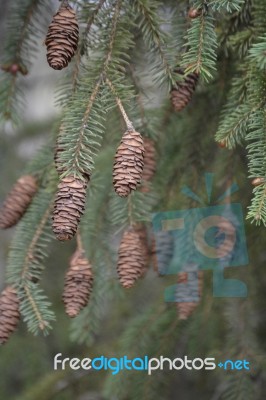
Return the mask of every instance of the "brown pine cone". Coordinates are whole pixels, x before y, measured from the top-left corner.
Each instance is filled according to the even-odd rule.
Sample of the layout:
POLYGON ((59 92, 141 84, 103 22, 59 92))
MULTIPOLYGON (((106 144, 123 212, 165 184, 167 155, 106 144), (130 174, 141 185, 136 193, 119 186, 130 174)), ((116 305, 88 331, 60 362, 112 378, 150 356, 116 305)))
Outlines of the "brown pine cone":
POLYGON ((5 229, 14 226, 21 218, 26 211, 32 200, 38 188, 36 179, 30 175, 26 175, 19 178, 6 198, 0 211, 0 228, 5 229))
POLYGON ((52 21, 48 29, 48 32, 46 37, 45 44, 47 47, 47 60, 49 64, 52 68, 56 70, 60 70, 66 67, 74 55, 78 45, 79 33, 79 28, 75 11, 68 5, 63 1, 58 11, 54 16, 52 21))
POLYGON ((19 300, 17 296, 16 290, 10 286, 7 286, 3 291, 0 296, 0 344, 5 344, 11 335, 16 329, 20 319, 19 304, 19 300))
MULTIPOLYGON (((187 319, 193 314, 194 310, 198 307, 199 303, 197 302, 183 302, 181 301, 176 303, 176 305, 178 316, 180 320, 185 320, 187 319)), ((185 294, 187 295, 191 295, 191 293, 195 291, 194 287, 189 288, 188 278, 188 274, 185 272, 182 272, 178 273, 178 283, 188 284, 188 290, 190 292, 185 294)), ((197 275, 198 279, 197 287, 198 295, 201 299, 202 296, 204 275, 203 271, 198 271, 197 275)))
POLYGON ((138 184, 140 184, 143 170, 144 160, 144 148, 143 141, 141 136, 139 132, 133 131, 126 131, 123 136, 120 144, 118 148, 115 156, 115 160, 113 172, 113 184, 116 192, 119 196, 123 197, 127 197, 132 190, 136 190, 138 184))
POLYGON ((80 312, 88 303, 90 295, 92 290, 93 282, 93 276, 91 266, 85 255, 84 251, 76 250, 72 257, 70 261, 70 267, 67 272, 65 278, 65 283, 63 295, 63 301, 65 305, 65 309, 68 316, 72 318, 77 316, 80 312))
POLYGON ((124 233, 121 241, 118 253, 118 261, 117 270, 119 278, 120 283, 124 288, 128 288, 132 287, 137 279, 141 277, 145 268, 144 262, 143 251, 143 247, 139 235, 135 230, 131 229, 124 233))
POLYGON ((178 318, 181 320, 186 320, 191 316, 198 305, 198 303, 194 302, 179 302, 181 303, 177 303, 176 307, 177 307, 178 318))
POLYGON ((53 230, 58 240, 62 241, 71 240, 75 234, 82 215, 84 214, 86 196, 87 182, 76 178, 73 176, 67 176, 61 180, 58 186, 58 190, 56 195, 53 216, 53 230))
POLYGON ((156 152, 155 145, 153 140, 145 137, 143 140, 144 140, 144 147, 145 151, 144 158, 144 165, 142 177, 142 185, 140 190, 143 192, 148 192, 149 190, 149 186, 148 184, 152 179, 156 171, 156 152))
MULTIPOLYGON (((197 82, 198 84, 199 75, 195 72, 188 75, 184 78, 183 82, 176 82, 176 84, 172 87, 171 92, 171 100, 174 110, 179 112, 183 110, 188 104, 191 100, 196 88, 197 82)), ((178 70, 177 72, 182 75, 184 74, 182 70, 178 70)))

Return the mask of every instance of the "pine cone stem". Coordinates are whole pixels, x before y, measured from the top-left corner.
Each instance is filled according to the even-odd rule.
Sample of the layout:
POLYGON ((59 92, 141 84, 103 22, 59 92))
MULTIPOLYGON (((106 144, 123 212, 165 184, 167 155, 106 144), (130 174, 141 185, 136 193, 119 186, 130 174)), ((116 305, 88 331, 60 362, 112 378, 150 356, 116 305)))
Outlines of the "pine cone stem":
POLYGON ((106 82, 110 88, 115 97, 116 102, 119 109, 124 120, 128 131, 134 131, 134 128, 132 123, 127 115, 121 100, 120 99, 117 95, 116 91, 111 81, 107 78, 106 77, 106 82))

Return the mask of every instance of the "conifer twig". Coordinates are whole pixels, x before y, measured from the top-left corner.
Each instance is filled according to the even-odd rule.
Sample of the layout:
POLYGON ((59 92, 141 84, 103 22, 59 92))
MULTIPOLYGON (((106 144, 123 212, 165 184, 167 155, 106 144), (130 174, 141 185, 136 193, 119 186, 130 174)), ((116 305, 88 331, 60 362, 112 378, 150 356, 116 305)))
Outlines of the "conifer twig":
POLYGON ((106 83, 107 83, 111 90, 111 91, 115 97, 116 102, 119 109, 127 127, 127 130, 132 131, 134 130, 133 124, 132 123, 127 115, 121 100, 118 96, 114 87, 111 81, 106 77, 106 83))

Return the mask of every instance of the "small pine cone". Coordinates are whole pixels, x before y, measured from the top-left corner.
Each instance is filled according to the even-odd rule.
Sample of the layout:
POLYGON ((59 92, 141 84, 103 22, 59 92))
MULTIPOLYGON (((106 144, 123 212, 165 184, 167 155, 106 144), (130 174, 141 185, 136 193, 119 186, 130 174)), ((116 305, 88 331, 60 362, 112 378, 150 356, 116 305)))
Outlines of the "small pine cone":
POLYGON ((80 312, 88 303, 90 295, 92 290, 93 282, 93 276, 90 263, 85 256, 84 251, 77 250, 72 257, 70 261, 70 267, 67 272, 65 278, 65 283, 63 295, 63 301, 65 305, 65 309, 68 316, 72 318, 77 316, 80 312))
POLYGON ((190 8, 188 12, 188 16, 190 19, 194 19, 199 17, 202 13, 202 9, 198 8, 200 9, 194 8, 190 8))
POLYGON ((5 229, 14 226, 21 218, 26 211, 32 200, 38 188, 36 179, 30 175, 26 175, 19 178, 8 195, 0 211, 0 228, 5 229))
POLYGON ((198 303, 194 302, 179 302, 181 303, 177 303, 177 311, 179 320, 186 320, 191 316, 198 305, 198 303))
POLYGON ((56 195, 53 216, 53 230, 58 240, 62 241, 71 240, 75 234, 82 215, 83 215, 85 207, 86 194, 87 182, 77 179, 73 176, 67 176, 61 180, 58 186, 58 190, 56 195))
POLYGON ((57 12, 54 16, 52 21, 48 29, 48 32, 46 37, 45 44, 47 47, 47 59, 48 63, 52 68, 56 70, 60 70, 66 67, 74 55, 78 45, 79 33, 79 28, 75 12, 69 5, 62 1, 62 4, 57 12))
POLYGON ((16 329, 20 319, 19 304, 19 300, 17 296, 16 290, 10 286, 7 286, 3 291, 0 296, 0 344, 5 344, 11 335, 16 329))
POLYGON ((144 147, 145 151, 144 158, 144 165, 142 177, 142 182, 141 191, 144 192, 148 192, 149 190, 148 184, 152 179, 156 171, 156 151, 155 147, 154 142, 153 140, 148 138, 144 138, 144 147))
POLYGON ((133 286, 136 280, 142 276, 145 268, 143 253, 143 246, 140 239, 139 234, 135 230, 131 229, 124 233, 121 241, 118 253, 118 260, 117 271, 119 276, 119 280, 121 284, 124 288, 129 288, 133 286))
MULTIPOLYGON (((178 282, 186 285, 184 289, 184 293, 181 293, 181 297, 184 296, 192 296, 197 294, 200 297, 202 297, 203 285, 203 277, 204 279, 203 271, 199 271, 194 273, 196 274, 198 280, 195 288, 194 282, 190 283, 188 281, 188 275, 186 272, 182 272, 178 273, 178 282)), ((199 304, 198 302, 186 301, 177 301, 176 305, 178 316, 180 320, 185 320, 189 318, 193 313, 199 304)))
POLYGON ((126 131, 123 136, 120 144, 118 148, 115 156, 115 160, 113 172, 113 182, 115 190, 118 195, 122 197, 127 197, 132 190, 136 190, 138 184, 140 184, 143 170, 144 160, 144 149, 143 140, 139 132, 133 131, 126 131))
MULTIPOLYGON (((188 104, 191 101, 192 97, 197 85, 199 76, 196 72, 190 74, 185 77, 183 82, 176 82, 176 84, 172 87, 171 92, 171 100, 174 110, 179 112, 183 110, 188 104)), ((178 70, 177 72, 182 75, 184 74, 182 70, 178 70)))
POLYGON ((258 178, 254 178, 251 183, 252 183, 253 186, 261 186, 259 185, 265 184, 266 180, 265 182, 265 178, 261 177, 256 177, 258 178))

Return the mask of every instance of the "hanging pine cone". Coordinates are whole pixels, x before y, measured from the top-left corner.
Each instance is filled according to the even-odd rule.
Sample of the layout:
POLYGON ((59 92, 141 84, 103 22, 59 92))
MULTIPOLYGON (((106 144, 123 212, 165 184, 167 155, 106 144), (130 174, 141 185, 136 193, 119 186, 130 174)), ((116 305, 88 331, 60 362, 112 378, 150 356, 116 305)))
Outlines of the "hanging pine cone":
POLYGON ((174 252, 174 239, 172 235, 169 231, 160 231, 158 232, 154 232, 151 245, 151 258, 153 266, 154 271, 157 272, 158 276, 165 276, 172 260, 174 252))
MULTIPOLYGON (((171 100, 173 107, 175 111, 182 111, 188 104, 191 100, 195 90, 198 82, 199 76, 196 72, 195 72, 188 75, 184 78, 183 82, 179 82, 177 81, 175 85, 172 87, 171 92, 171 100)), ((184 75, 184 72, 180 69, 176 70, 180 75, 184 75)))
POLYGON ((21 218, 26 211, 32 200, 38 188, 36 179, 30 175, 26 175, 19 178, 6 198, 5 202, 0 210, 0 228, 5 229, 14 226, 21 218))
POLYGON ((152 179, 155 173, 156 169, 156 152, 155 145, 153 140, 145 137, 144 140, 144 147, 145 151, 144 158, 144 164, 142 178, 142 185, 140 190, 143 192, 148 192, 149 190, 149 186, 148 184, 152 179))
POLYGON ((93 276, 90 264, 85 255, 84 251, 78 249, 71 258, 70 263, 70 267, 67 272, 65 278, 65 283, 63 295, 63 301, 65 305, 65 309, 68 316, 72 318, 77 316, 80 312, 88 303, 90 295, 92 290, 93 282, 93 276))
POLYGON ((63 1, 60 7, 58 12, 54 15, 53 20, 48 28, 48 32, 46 37, 45 44, 47 47, 47 59, 48 63, 52 68, 56 70, 60 70, 66 67, 74 55, 78 45, 79 33, 79 28, 77 20, 75 11, 67 4, 63 1))
POLYGON ((67 176, 61 180, 58 186, 57 196, 56 194, 53 216, 53 230, 58 240, 62 241, 71 240, 75 234, 81 217, 84 212, 85 205, 86 195, 87 182, 76 178, 73 176, 67 176))
POLYGON ((115 160, 113 172, 113 182, 115 190, 118 195, 122 197, 127 197, 132 190, 136 190, 138 184, 140 184, 143 170, 144 160, 144 148, 143 141, 141 136, 139 132, 133 131, 126 131, 123 136, 120 144, 118 148, 115 156, 115 160))
POLYGON ((188 273, 184 272, 178 273, 178 284, 186 284, 181 291, 179 286, 178 291, 176 297, 176 304, 178 316, 180 320, 185 320, 189 318, 192 314, 199 304, 197 301, 189 301, 191 300, 185 301, 192 297, 201 297, 203 288, 203 271, 196 271, 191 273, 194 275, 194 279, 192 279, 190 283, 188 280, 188 273))
POLYGON ((136 280, 142 276, 144 268, 145 268, 143 254, 143 247, 139 235, 135 230, 132 229, 127 231, 123 234, 118 253, 118 262, 117 269, 119 277, 119 281, 124 288, 129 288, 133 286, 136 280))
POLYGON ((17 296, 16 290, 10 286, 7 286, 3 291, 0 296, 0 344, 6 343, 10 336, 16 329, 20 318, 19 307, 19 300, 17 296))

